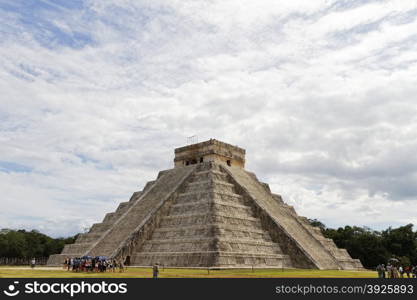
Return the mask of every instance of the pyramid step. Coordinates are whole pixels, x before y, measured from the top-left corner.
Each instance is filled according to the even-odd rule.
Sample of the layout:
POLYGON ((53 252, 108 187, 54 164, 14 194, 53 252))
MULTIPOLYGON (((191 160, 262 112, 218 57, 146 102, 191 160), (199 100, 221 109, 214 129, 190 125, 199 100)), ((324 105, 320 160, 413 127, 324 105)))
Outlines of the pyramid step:
POLYGON ((156 180, 152 181, 150 181, 146 183, 143 189, 143 193, 147 191, 155 184, 156 180))
POLYGON ((281 253, 281 249, 276 243, 264 241, 260 241, 249 239, 225 239, 214 237, 210 237, 206 238, 195 238, 181 239, 159 240, 147 240, 141 248, 141 252, 165 252, 196 251, 211 251, 215 250, 224 251, 257 252, 274 253, 281 253))
POLYGON ((339 263, 342 265, 343 269, 348 270, 353 270, 364 269, 360 260, 358 259, 353 259, 349 257, 350 258, 343 259, 339 259, 339 263))
MULTIPOLYGON (((212 246, 216 244, 219 245, 226 245, 230 244, 239 245, 247 245, 260 246, 273 247, 279 250, 279 247, 276 243, 268 241, 261 241, 252 239, 238 238, 209 237, 208 237, 198 237, 194 238, 179 238, 169 239, 147 240, 143 246, 142 251, 146 251, 145 247, 151 247, 155 245, 165 245, 169 248, 175 245, 179 245, 183 247, 193 245, 190 249, 194 247, 200 243, 204 243, 208 244, 212 246)), ((221 249, 224 251, 231 251, 234 249, 221 249)), ((216 249, 209 249, 206 251, 213 250, 218 250, 216 249)))
POLYGON ((240 228, 236 226, 235 228, 218 228, 218 232, 217 234, 220 238, 233 239, 250 239, 255 241, 259 241, 272 242, 272 240, 268 232, 259 230, 245 230, 244 228, 240 228))
POLYGON ((224 181, 216 180, 204 180, 206 181, 189 182, 187 186, 185 192, 198 192, 211 191, 215 191, 223 193, 234 193, 234 185, 230 183, 224 181))
POLYGON ((207 179, 209 180, 205 180, 193 182, 189 182, 188 185, 189 186, 196 186, 201 187, 202 185, 207 186, 205 185, 213 186, 217 184, 219 185, 223 185, 233 187, 235 186, 233 184, 226 181, 219 180, 213 179, 207 179))
POLYGON ((138 198, 136 198, 136 199, 125 202, 121 202, 118 206, 115 212, 107 213, 104 218, 102 223, 105 223, 112 224, 126 212, 130 206, 132 206, 138 198))
POLYGON ((126 202, 121 202, 116 210, 116 212, 122 212, 122 213, 126 211, 128 207, 133 203, 128 201, 126 202))
POLYGON ((337 248, 338 250, 338 256, 344 257, 346 256, 350 258, 350 256, 346 249, 341 248, 337 248))
POLYGON ((206 170, 199 170, 195 172, 194 171, 194 176, 198 176, 204 174, 220 174, 222 175, 227 174, 217 169, 208 169, 206 170))
POLYGON ((180 193, 178 199, 177 197, 176 203, 179 204, 191 202, 203 201, 204 200, 208 201, 212 199, 219 200, 219 201, 237 203, 245 206, 244 198, 240 195, 235 193, 224 193, 212 190, 213 191, 197 191, 184 193, 180 193))
POLYGON ((271 194, 272 196, 278 203, 283 204, 284 204, 283 200, 281 195, 271 193, 273 194, 271 194))
POLYGON ((245 209, 250 208, 250 206, 240 204, 232 202, 225 202, 220 200, 212 199, 205 199, 199 201, 184 203, 177 203, 172 206, 172 208, 178 208, 194 206, 198 206, 210 204, 218 205, 222 205, 230 207, 240 208, 245 209))
POLYGON ((107 230, 111 227, 112 223, 107 222, 105 223, 96 223, 92 225, 89 232, 92 233, 99 233, 103 232, 107 230))
POLYGON ((216 236, 220 238, 246 238, 254 240, 265 241, 271 242, 271 237, 267 231, 260 230, 256 230, 251 228, 235 226, 220 226, 216 224, 214 225, 191 226, 176 228, 159 228, 155 230, 152 236, 152 240, 179 239, 183 238, 204 237, 214 237, 216 236))
POLYGON ((76 239, 74 243, 82 243, 84 239, 88 238, 88 233, 83 233, 85 234, 79 234, 76 239))
POLYGON ((214 249, 214 242, 215 242, 213 238, 209 239, 194 239, 189 241, 183 240, 172 241, 170 240, 166 242, 160 241, 146 241, 142 246, 140 250, 142 252, 170 252, 193 251, 209 251, 214 249))
POLYGON ((268 267, 281 268, 286 267, 291 264, 288 255, 276 254, 271 254, 259 252, 254 253, 228 252, 220 252, 218 256, 218 265, 225 268, 229 267, 250 267, 254 266, 261 267, 268 267))
POLYGON ((62 254, 53 254, 49 256, 47 263, 48 266, 58 266, 62 267, 66 259, 69 258, 79 257, 82 256, 81 253, 72 253, 64 254, 60 253, 62 254))
POLYGON ((179 193, 179 198, 184 197, 186 197, 192 195, 192 196, 201 195, 202 197, 214 195, 225 195, 234 198, 238 198, 240 199, 244 197, 240 195, 235 193, 226 193, 214 191, 192 191, 194 192, 189 192, 179 193))
POLYGON ((120 245, 116 242, 118 241, 108 241, 104 246, 99 249, 97 249, 97 252, 93 255, 100 256, 108 256, 108 253, 111 253, 120 245))
POLYGON ((226 181, 227 175, 228 174, 215 170, 205 170, 203 171, 195 172, 194 175, 191 180, 193 182, 203 181, 207 180, 212 179, 223 181, 226 181))
POLYGON ((136 191, 138 192, 134 192, 129 200, 129 202, 134 202, 140 198, 140 197, 143 193, 143 191, 136 191))
POLYGON ((347 249, 342 249, 335 247, 337 248, 331 248, 330 250, 338 260, 345 259, 352 259, 346 250, 347 249))
POLYGON ((230 216, 232 215, 205 213, 199 213, 197 214, 181 215, 173 216, 169 216, 163 217, 161 223, 160 227, 175 227, 195 225, 208 224, 213 224, 211 223, 220 224, 235 225, 239 225, 247 227, 252 227, 259 229, 261 228, 261 224, 260 220, 252 217, 230 216))
POLYGON ((309 219, 307 217, 303 216, 298 216, 299 220, 300 221, 305 224, 310 225, 309 219))
POLYGON ((287 265, 288 256, 279 254, 259 253, 261 252, 252 253, 232 252, 210 251, 190 251, 186 252, 144 252, 135 254, 132 258, 133 264, 139 266, 151 266, 155 263, 166 266, 186 267, 191 265, 195 267, 233 267, 245 267, 260 266, 281 268, 287 265))
POLYGON ((155 255, 159 255, 163 256, 171 254, 185 254, 204 253, 212 253, 219 254, 238 255, 238 254, 247 255, 265 256, 272 257, 283 257, 286 255, 280 254, 276 254, 257 252, 252 252, 254 253, 248 252, 229 252, 214 250, 216 251, 185 251, 177 252, 173 251, 169 252, 147 252, 143 251, 135 253, 134 255, 136 256, 155 255))
POLYGON ((309 226, 311 227, 311 231, 316 235, 320 235, 321 236, 322 234, 321 229, 319 227, 309 226))
POLYGON ((247 244, 253 245, 270 246, 276 246, 277 244, 273 242, 267 241, 256 241, 258 240, 240 238, 230 239, 219 237, 197 237, 193 238, 172 239, 154 240, 150 240, 146 241, 146 243, 153 244, 169 244, 169 245, 185 243, 210 242, 224 243, 247 244))
POLYGON ((103 218, 103 223, 115 223, 113 222, 123 214, 119 212, 111 212, 106 214, 104 220, 103 218))
POLYGON ((241 227, 250 228, 252 227, 258 229, 262 229, 260 220, 254 218, 250 219, 246 218, 240 218, 225 216, 218 216, 203 214, 198 215, 167 218, 162 220, 161 226, 162 228, 167 227, 171 228, 174 227, 183 226, 198 225, 205 224, 214 223, 222 225, 224 224, 231 225, 237 225, 241 227))
POLYGON ((170 212, 170 216, 187 214, 194 213, 218 212, 222 212, 234 215, 245 216, 252 216, 252 211, 251 207, 247 206, 222 202, 204 201, 195 202, 184 204, 176 205, 171 208, 170 212))
POLYGON ((82 253, 86 251, 91 244, 92 243, 76 243, 74 244, 68 244, 64 246, 64 249, 63 249, 61 254, 63 254, 67 255, 71 253, 82 253))
POLYGON ((75 243, 90 243, 94 241, 99 238, 102 234, 103 233, 87 233, 85 234, 80 234, 77 239, 75 243))
POLYGON ((233 225, 231 226, 223 224, 216 224, 212 223, 214 224, 193 225, 189 226, 185 226, 174 228, 166 227, 168 228, 162 228, 162 227, 155 229, 154 233, 163 232, 188 231, 210 229, 214 228, 216 230, 227 230, 242 231, 254 233, 262 233, 267 232, 262 229, 238 227, 237 225, 233 225))
POLYGON ((211 212, 205 212, 203 213, 194 213, 178 215, 169 215, 162 218, 163 220, 182 219, 198 217, 207 217, 215 219, 216 218, 228 218, 240 220, 258 221, 259 219, 255 218, 251 216, 250 217, 244 216, 236 215, 232 212, 225 213, 211 212))
POLYGON ((251 228, 236 225, 234 226, 221 226, 217 224, 205 224, 207 225, 188 226, 176 228, 169 227, 167 228, 159 228, 155 230, 152 236, 152 240, 173 239, 178 238, 201 237, 210 237, 217 236, 221 238, 249 238, 253 240, 266 241, 271 242, 271 237, 266 231, 259 229, 258 230, 251 228))

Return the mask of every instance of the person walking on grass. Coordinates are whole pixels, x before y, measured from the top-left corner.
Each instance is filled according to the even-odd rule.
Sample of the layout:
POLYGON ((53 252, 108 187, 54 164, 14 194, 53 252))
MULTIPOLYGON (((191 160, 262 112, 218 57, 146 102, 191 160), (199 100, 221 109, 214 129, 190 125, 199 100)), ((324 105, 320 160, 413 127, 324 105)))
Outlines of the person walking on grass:
POLYGON ((388 278, 394 278, 393 275, 393 266, 390 264, 387 265, 388 278))
POLYGON ((31 259, 31 264, 30 264, 32 269, 35 267, 36 263, 36 259, 34 258, 31 259))
POLYGON ((156 279, 158 278, 159 270, 158 263, 155 263, 153 267, 153 278, 156 279))
POLYGON ((384 278, 385 268, 384 269, 383 265, 379 264, 376 269, 376 270, 378 274, 378 278, 384 278))
POLYGON ((117 264, 115 260, 113 260, 112 263, 112 271, 115 272, 116 270, 117 264))
POLYGON ((393 266, 392 269, 392 277, 390 278, 397 278, 401 277, 399 275, 398 268, 395 266, 393 266))
POLYGON ((125 271, 124 264, 122 260, 121 261, 120 260, 118 264, 119 266, 119 271, 120 273, 125 271))
POLYGON ((402 266, 399 266, 398 271, 401 278, 405 277, 404 276, 404 270, 402 266))

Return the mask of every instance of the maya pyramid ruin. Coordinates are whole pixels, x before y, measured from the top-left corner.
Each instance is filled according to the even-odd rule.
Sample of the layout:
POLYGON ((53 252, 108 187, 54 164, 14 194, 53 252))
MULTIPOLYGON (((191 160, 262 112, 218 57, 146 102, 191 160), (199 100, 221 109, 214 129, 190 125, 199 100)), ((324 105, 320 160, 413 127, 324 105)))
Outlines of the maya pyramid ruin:
POLYGON ((352 259, 346 250, 337 248, 333 241, 323 236, 319 228, 311 226, 306 217, 298 216, 293 207, 284 203, 280 195, 271 192, 268 184, 259 181, 255 174, 245 170, 245 150, 235 146, 213 139, 175 149, 175 168, 159 172, 157 179, 146 184, 143 190, 134 193, 128 202, 121 202, 115 212, 107 213, 101 223, 94 224, 88 232, 79 236, 74 244, 65 245, 62 253, 50 256, 48 265, 61 265, 66 257, 103 256, 137 266, 149 266, 157 263, 165 266, 215 268, 266 267, 279 268, 336 269, 354 269, 363 268, 359 259, 352 259))

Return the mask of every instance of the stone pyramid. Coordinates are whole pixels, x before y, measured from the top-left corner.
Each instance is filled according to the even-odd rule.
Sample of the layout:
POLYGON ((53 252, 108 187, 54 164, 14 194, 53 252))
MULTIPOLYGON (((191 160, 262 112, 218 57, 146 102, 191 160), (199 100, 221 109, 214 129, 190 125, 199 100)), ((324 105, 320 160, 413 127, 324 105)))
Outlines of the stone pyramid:
POLYGON ((101 255, 124 261, 129 265, 148 266, 158 263, 167 266, 212 268, 264 267, 281 268, 342 269, 355 269, 362 268, 361 261, 351 258, 345 249, 339 249, 332 240, 324 237, 318 228, 311 226, 306 218, 297 215, 292 206, 285 204, 279 195, 271 193, 268 185, 259 181, 255 175, 245 170, 245 150, 216 140, 211 140, 175 149, 175 168, 159 172, 156 180, 147 183, 142 191, 134 193, 129 201, 121 203, 115 212, 107 213, 102 223, 94 224, 88 233, 80 235, 74 244, 66 245, 61 254, 53 255, 48 260, 48 265, 57 265, 62 263, 66 257, 79 257, 85 255, 101 255))

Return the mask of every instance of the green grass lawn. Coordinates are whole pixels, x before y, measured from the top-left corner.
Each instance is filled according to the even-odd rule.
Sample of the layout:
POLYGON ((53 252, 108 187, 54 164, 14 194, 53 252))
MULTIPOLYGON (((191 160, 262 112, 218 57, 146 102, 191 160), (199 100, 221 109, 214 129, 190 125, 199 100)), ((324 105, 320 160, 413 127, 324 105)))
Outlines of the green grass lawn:
MULTIPOLYGON (((287 278, 374 278, 377 276, 375 271, 318 270, 286 269, 256 269, 253 271, 249 269, 207 270, 201 269, 166 269, 160 268, 160 272, 159 277, 164 278, 278 278, 280 277, 287 278)), ((148 278, 152 277, 152 272, 151 268, 129 268, 123 273, 116 272, 96 273, 77 273, 64 270, 61 268, 53 268, 39 267, 32 269, 25 267, 0 267, 0 278, 92 278, 148 278)))

